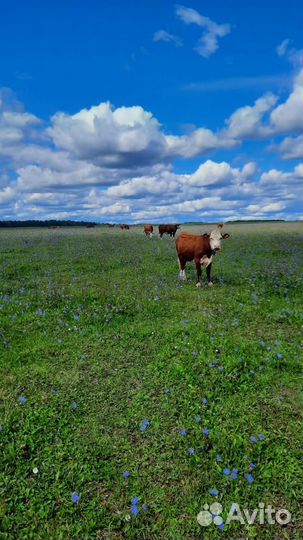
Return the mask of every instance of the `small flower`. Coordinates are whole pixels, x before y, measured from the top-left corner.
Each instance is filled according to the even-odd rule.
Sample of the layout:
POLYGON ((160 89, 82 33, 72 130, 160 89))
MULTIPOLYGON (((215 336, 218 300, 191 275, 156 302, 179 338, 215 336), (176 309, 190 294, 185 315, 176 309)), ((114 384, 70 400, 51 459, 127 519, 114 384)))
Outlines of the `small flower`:
POLYGON ((277 357, 279 360, 283 359, 283 354, 281 353, 277 353, 277 357))
POLYGON ((139 502, 139 498, 138 497, 134 497, 133 499, 132 497, 131 503, 133 506, 136 505, 138 505, 139 502))
POLYGON ((3 426, 1 424, 0 426, 0 431, 4 430, 3 429, 3 426))
POLYGON ((195 420, 196 422, 200 422, 201 421, 201 417, 197 416, 196 415, 195 420))
POLYGON ((214 489, 210 489, 209 492, 210 494, 215 496, 219 494, 219 491, 218 491, 214 489))
POLYGON ((18 398, 18 402, 23 405, 26 401, 26 398, 23 396, 21 396, 18 398))
POLYGON ((72 409, 75 410, 77 409, 78 405, 74 400, 72 403, 72 409))
POLYGON ((254 468, 257 466, 252 462, 249 463, 250 468, 254 468))
POLYGON ((145 431, 147 427, 150 423, 150 421, 148 420, 144 420, 142 426, 141 424, 140 429, 141 431, 145 431))
POLYGON ((76 492, 73 492, 71 496, 72 502, 76 504, 78 504, 79 501, 81 496, 76 492))
POLYGON ((230 472, 231 472, 229 468, 225 468, 223 471, 223 474, 228 476, 229 474, 230 476, 230 472))
POLYGON ((221 522, 218 526, 218 527, 220 530, 224 530, 224 522, 221 522))
POLYGON ((258 437, 259 440, 262 441, 265 439, 264 435, 263 434, 259 434, 258 437))
POLYGON ((208 401, 207 398, 203 398, 202 400, 202 404, 206 405, 208 401))
POLYGON ((171 392, 170 389, 165 389, 165 393, 168 394, 172 393, 171 392))
POLYGON ((256 443, 257 441, 256 437, 252 436, 250 440, 251 440, 252 443, 256 443))
POLYGON ((209 430, 208 429, 204 429, 203 432, 203 434, 208 435, 209 435, 209 430))
POLYGON ((248 474, 245 476, 248 482, 249 484, 250 482, 250 484, 254 482, 254 477, 250 474, 248 474))
POLYGON ((37 475, 39 471, 37 467, 35 467, 32 472, 36 475, 37 475))
POLYGON ((236 480, 238 477, 238 469, 233 469, 233 471, 231 475, 231 479, 234 480, 236 480))
POLYGON ((218 462, 222 461, 222 457, 218 454, 216 455, 216 459, 218 462))
POLYGON ((54 395, 56 394, 56 390, 52 389, 51 388, 50 392, 53 396, 54 395))
POLYGON ((132 515, 138 515, 139 511, 139 509, 137 505, 132 505, 131 507, 131 511, 132 515))
POLYGON ((187 431, 186 430, 182 428, 181 430, 180 428, 180 433, 182 436, 186 436, 187 435, 187 431))
POLYGON ((128 478, 130 475, 129 470, 128 472, 127 470, 123 472, 123 476, 124 478, 128 478))
POLYGON ((194 448, 191 447, 189 450, 189 453, 191 456, 195 454, 195 452, 194 448))
POLYGON ((146 511, 147 511, 149 507, 148 506, 145 502, 142 506, 143 510, 146 511))

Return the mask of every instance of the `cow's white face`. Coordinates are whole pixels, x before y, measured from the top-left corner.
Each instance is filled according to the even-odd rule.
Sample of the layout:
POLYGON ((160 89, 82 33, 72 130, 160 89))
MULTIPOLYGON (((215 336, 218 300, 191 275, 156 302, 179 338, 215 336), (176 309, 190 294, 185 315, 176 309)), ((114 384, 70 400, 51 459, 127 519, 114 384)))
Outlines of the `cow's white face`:
POLYGON ((217 228, 213 230, 210 234, 210 246, 213 251, 220 251, 221 247, 221 243, 223 239, 225 239, 229 238, 229 234, 226 234, 222 235, 222 226, 218 226, 217 228))

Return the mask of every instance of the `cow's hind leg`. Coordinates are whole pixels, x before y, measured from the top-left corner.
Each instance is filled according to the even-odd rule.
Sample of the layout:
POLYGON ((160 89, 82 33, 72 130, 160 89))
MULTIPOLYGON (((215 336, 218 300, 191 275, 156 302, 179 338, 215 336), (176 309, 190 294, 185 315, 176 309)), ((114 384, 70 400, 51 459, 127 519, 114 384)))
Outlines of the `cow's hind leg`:
POLYGON ((180 271, 179 276, 181 280, 186 281, 187 278, 186 277, 185 269, 186 261, 178 256, 178 262, 180 271))

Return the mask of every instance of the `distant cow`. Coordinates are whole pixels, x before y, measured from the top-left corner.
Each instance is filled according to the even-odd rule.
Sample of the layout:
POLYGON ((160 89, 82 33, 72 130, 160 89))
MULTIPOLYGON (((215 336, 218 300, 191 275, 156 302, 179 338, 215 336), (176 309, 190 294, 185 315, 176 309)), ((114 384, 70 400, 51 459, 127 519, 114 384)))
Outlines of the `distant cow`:
POLYGON ((182 280, 186 280, 185 268, 186 262, 195 261, 197 276, 197 287, 201 287, 202 283, 201 274, 201 265, 205 266, 206 270, 208 286, 212 286, 211 273, 212 260, 215 253, 221 250, 221 239, 227 239, 231 235, 227 234, 222 235, 223 224, 219 224, 210 234, 206 233, 202 235, 193 235, 186 233, 182 233, 176 240, 176 247, 178 255, 178 259, 180 270, 180 277, 182 280))
POLYGON ((120 229, 125 230, 126 229, 130 229, 129 225, 125 224, 120 224, 120 229))
POLYGON ((145 235, 150 237, 150 239, 153 235, 153 225, 149 224, 150 225, 145 225, 144 227, 144 231, 145 235))
POLYGON ((178 224, 162 224, 164 225, 159 225, 158 230, 159 228, 159 234, 161 239, 165 233, 170 235, 171 237, 175 237, 176 232, 180 227, 180 225, 178 224))
POLYGON ((114 228, 115 226, 115 224, 108 223, 108 228, 114 228))
POLYGON ((86 226, 86 228, 94 228, 95 226, 96 225, 92 223, 88 223, 86 226))

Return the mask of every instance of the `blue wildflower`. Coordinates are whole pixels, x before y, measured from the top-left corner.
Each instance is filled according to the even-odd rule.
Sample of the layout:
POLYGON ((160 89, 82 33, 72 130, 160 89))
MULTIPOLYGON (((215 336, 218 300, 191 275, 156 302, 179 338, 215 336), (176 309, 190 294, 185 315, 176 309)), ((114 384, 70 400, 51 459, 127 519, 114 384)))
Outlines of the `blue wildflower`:
POLYGON ((254 482, 254 477, 250 474, 248 474, 245 476, 247 480, 250 484, 254 482))
POLYGON ((18 402, 23 405, 26 401, 26 398, 23 396, 21 396, 18 398, 18 402))
POLYGON ((258 437, 260 441, 263 441, 265 438, 263 434, 259 434, 258 437))
POLYGON ((209 430, 208 429, 204 429, 203 432, 203 434, 208 435, 209 435, 209 430))
POLYGON ((76 504, 78 504, 79 501, 81 496, 76 492, 73 492, 71 496, 72 502, 76 504))
POLYGON ((131 504, 134 505, 138 505, 139 502, 139 498, 138 497, 134 497, 133 499, 132 497, 131 504))
POLYGON ((170 389, 165 389, 165 393, 168 394, 172 393, 171 392, 170 389))
POLYGON ((127 470, 123 472, 123 476, 124 478, 128 478, 130 475, 129 470, 128 472, 127 470))
POLYGON ((56 394, 56 390, 52 389, 51 388, 50 392, 53 396, 54 395, 56 394))
POLYGON ((257 466, 252 462, 249 463, 250 468, 254 468, 257 466))
POLYGON ((132 505, 131 507, 131 511, 132 515, 138 515, 139 511, 139 509, 137 505, 132 505))
POLYGON ((230 471, 231 472, 229 468, 225 468, 223 471, 224 475, 228 475, 226 476, 230 475, 230 471))
POLYGON ((195 420, 196 422, 200 422, 201 421, 201 417, 197 416, 196 415, 195 420))
POLYGON ((283 359, 283 354, 281 353, 277 353, 277 357, 279 360, 283 359))
POLYGON ((231 473, 231 478, 232 480, 236 480, 238 477, 238 469, 234 468, 232 474, 231 473))
POLYGON ((210 489, 209 492, 210 494, 215 496, 219 494, 219 491, 218 491, 214 489, 210 489))
POLYGON ((72 403, 72 409, 75 410, 77 409, 78 405, 74 400, 72 403))
POLYGON ((141 424, 140 429, 141 431, 145 431, 147 427, 150 423, 150 421, 148 420, 144 420, 142 426, 141 424))
POLYGON ((222 521, 218 526, 218 527, 220 530, 224 530, 224 522, 222 521))
POLYGON ((149 507, 148 506, 145 502, 142 506, 143 510, 146 511, 147 511, 149 507))
POLYGON ((252 436, 250 440, 252 441, 250 442, 256 443, 257 441, 256 437, 252 436))
POLYGON ((182 436, 186 436, 187 435, 187 431, 186 430, 182 428, 181 430, 180 428, 180 433, 182 436))
POLYGON ((222 461, 222 457, 218 454, 216 455, 216 459, 218 462, 222 461))
POLYGON ((203 398, 202 400, 202 404, 205 404, 203 405, 207 404, 208 401, 207 398, 203 398))
POLYGON ((194 448, 191 447, 189 450, 189 453, 191 456, 195 454, 195 452, 194 448))

